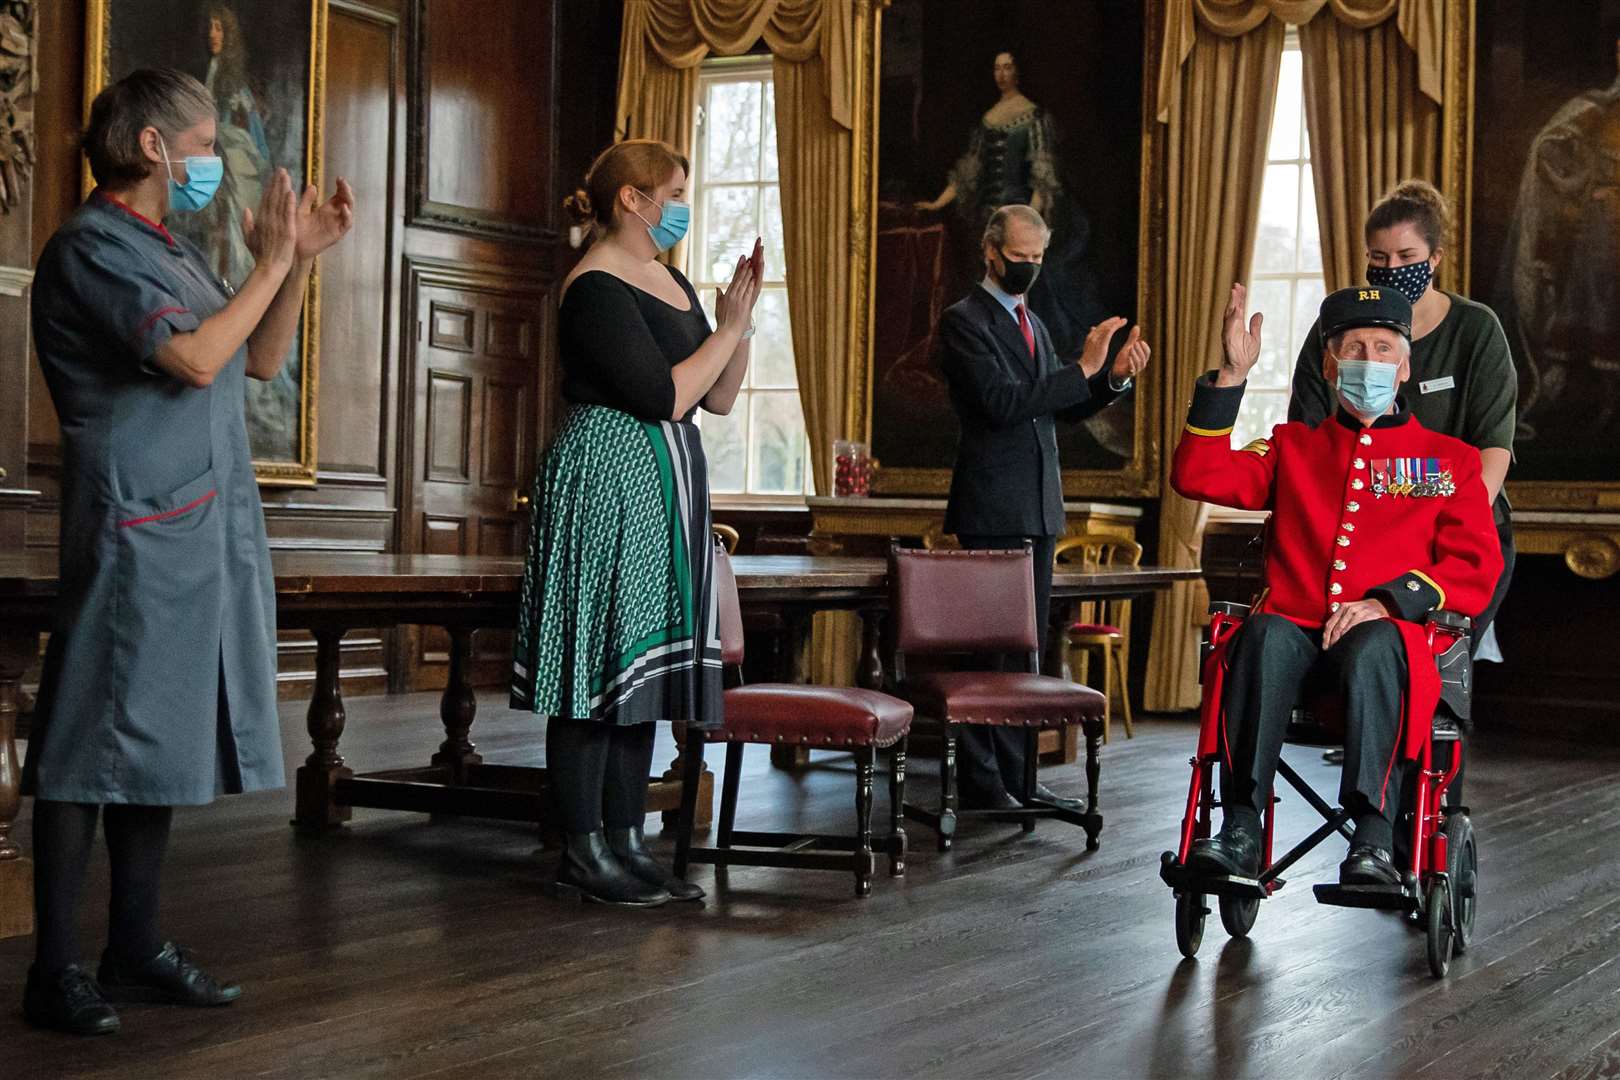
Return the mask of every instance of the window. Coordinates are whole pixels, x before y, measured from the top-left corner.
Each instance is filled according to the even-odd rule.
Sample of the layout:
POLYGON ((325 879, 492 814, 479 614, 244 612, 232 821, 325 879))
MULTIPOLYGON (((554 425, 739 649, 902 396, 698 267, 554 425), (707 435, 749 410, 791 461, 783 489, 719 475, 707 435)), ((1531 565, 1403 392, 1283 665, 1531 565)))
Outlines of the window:
POLYGON ((1297 37, 1291 30, 1282 58, 1260 205, 1258 232, 1249 277, 1249 312, 1264 312, 1261 356, 1250 376, 1241 412, 1232 436, 1236 447, 1268 434, 1274 425, 1285 421, 1293 369, 1303 337, 1312 327, 1325 290, 1309 142, 1305 123, 1302 57, 1297 37))
POLYGON ((748 376, 730 416, 699 413, 714 494, 799 498, 810 492, 812 480, 790 331, 785 277, 773 86, 770 62, 752 59, 707 61, 700 72, 690 196, 693 207, 692 241, 688 253, 688 274, 713 321, 717 292, 730 282, 738 257, 751 253, 756 236, 764 238, 766 262, 763 290, 755 306, 753 348, 748 376))

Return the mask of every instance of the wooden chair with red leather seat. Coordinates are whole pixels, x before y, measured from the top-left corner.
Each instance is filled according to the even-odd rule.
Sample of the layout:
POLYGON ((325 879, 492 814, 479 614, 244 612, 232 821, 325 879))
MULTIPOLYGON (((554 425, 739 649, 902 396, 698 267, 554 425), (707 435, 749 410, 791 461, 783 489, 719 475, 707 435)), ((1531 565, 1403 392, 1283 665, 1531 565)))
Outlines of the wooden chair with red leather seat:
POLYGON ((937 811, 907 803, 904 815, 936 830, 940 851, 949 850, 959 816, 1018 819, 1025 831, 1032 831, 1038 819, 1049 816, 1084 828, 1088 850, 1096 850, 1103 819, 1097 810, 1098 750, 1105 702, 1097 691, 1061 678, 1039 674, 1031 547, 1026 543, 1021 550, 928 550, 891 547, 889 576, 894 643, 893 669, 899 694, 915 706, 918 721, 938 731, 942 740, 940 805, 937 811), (957 732, 961 724, 995 724, 1025 729, 1025 774, 1020 809, 960 809, 958 803, 955 763, 957 732), (1034 798, 1039 730, 1080 724, 1086 736, 1088 796, 1084 813, 1034 798), (966 654, 1006 666, 1001 657, 1018 656, 1021 670, 945 670, 906 675, 907 657, 950 657, 966 654))
MULTIPOLYGON (((1102 692, 1105 702, 1103 741, 1108 743, 1114 691, 1117 684, 1126 737, 1134 737, 1125 649, 1129 634, 1130 598, 1115 598, 1103 601, 1088 601, 1079 605, 1078 618, 1066 626, 1064 648, 1088 654, 1092 649, 1098 651, 1102 677, 1102 692)), ((1055 564, 1085 570, 1139 565, 1142 553, 1141 545, 1127 538, 1095 534, 1082 534, 1061 539, 1055 549, 1055 564)))
MULTIPOLYGON (((890 876, 904 876, 907 843, 903 820, 906 744, 913 711, 908 703, 874 690, 789 684, 737 685, 725 691, 723 726, 714 730, 687 729, 674 872, 684 879, 689 863, 842 870, 854 873, 857 897, 869 896, 876 861, 872 833, 873 788, 877 750, 892 747, 890 780, 891 834, 878 840, 875 849, 888 855, 890 876), (815 747, 852 751, 856 765, 855 835, 835 835, 742 831, 734 828, 744 746, 750 743, 815 747), (725 742, 727 750, 715 848, 693 847, 691 841, 704 749, 707 742, 725 742)), ((743 632, 737 588, 729 557, 721 546, 714 553, 722 658, 739 681, 744 652, 743 632)))

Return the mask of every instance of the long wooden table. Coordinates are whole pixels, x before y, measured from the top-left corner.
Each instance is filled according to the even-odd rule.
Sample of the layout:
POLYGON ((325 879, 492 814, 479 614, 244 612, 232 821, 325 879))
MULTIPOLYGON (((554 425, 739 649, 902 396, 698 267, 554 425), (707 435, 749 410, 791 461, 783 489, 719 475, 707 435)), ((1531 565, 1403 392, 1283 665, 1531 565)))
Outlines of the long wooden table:
MULTIPOLYGON (((295 826, 314 832, 346 822, 355 806, 543 821, 547 815, 544 770, 484 763, 471 738, 477 703, 469 677, 473 634, 480 628, 509 628, 515 624, 523 566, 518 560, 485 557, 279 553, 272 555, 280 627, 309 630, 317 641, 316 677, 306 719, 313 750, 295 775, 295 826), (339 751, 346 716, 339 688, 339 643, 348 629, 412 624, 443 627, 450 638, 449 676, 440 707, 445 739, 423 766, 356 774, 339 751)), ((38 634, 49 630, 58 585, 54 555, 0 555, 0 935, 27 933, 26 862, 10 831, 20 809, 18 764, 14 736, 21 678, 38 651, 38 634)), ((807 632, 811 612, 832 609, 859 611, 864 628, 859 684, 881 686, 880 624, 887 601, 887 563, 875 558, 739 556, 732 560, 745 617, 776 616, 785 626, 807 632)), ((1084 573, 1059 569, 1053 582, 1055 600, 1144 594, 1197 575, 1195 571, 1140 566, 1084 573)), ((650 786, 648 811, 672 812, 680 801, 679 770, 673 767, 650 786)), ((803 678, 803 649, 790 642, 781 678, 803 678)))

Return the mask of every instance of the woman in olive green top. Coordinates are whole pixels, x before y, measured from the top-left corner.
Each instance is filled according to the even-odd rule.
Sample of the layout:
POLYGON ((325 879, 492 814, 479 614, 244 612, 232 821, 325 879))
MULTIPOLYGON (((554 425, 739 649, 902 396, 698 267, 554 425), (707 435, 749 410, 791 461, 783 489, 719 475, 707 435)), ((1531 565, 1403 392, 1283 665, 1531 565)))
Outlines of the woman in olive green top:
MULTIPOLYGON (((1432 287, 1433 272, 1442 258, 1450 213, 1443 196, 1425 180, 1403 181, 1373 209, 1365 224, 1368 285, 1398 289, 1413 305, 1411 377, 1403 393, 1407 406, 1424 427, 1461 439, 1482 451, 1482 477, 1493 503, 1505 567, 1488 608, 1475 623, 1475 654, 1507 590, 1514 562, 1510 512, 1503 485, 1511 460, 1516 420, 1517 378, 1507 340, 1495 313, 1486 305, 1432 287)), ((1314 325, 1301 347, 1292 382, 1289 418, 1315 425, 1336 412, 1336 394, 1323 375, 1322 344, 1314 325)))

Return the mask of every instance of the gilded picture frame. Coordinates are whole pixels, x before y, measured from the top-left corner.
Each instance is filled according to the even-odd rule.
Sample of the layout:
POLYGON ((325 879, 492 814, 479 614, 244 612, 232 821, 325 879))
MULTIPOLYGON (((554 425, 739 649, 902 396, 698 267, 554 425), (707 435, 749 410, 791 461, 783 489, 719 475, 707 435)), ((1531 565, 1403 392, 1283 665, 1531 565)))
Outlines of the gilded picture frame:
MULTIPOLYGON (((1620 298, 1620 272, 1615 265, 1612 230, 1620 224, 1612 143, 1620 129, 1620 12, 1597 5, 1569 5, 1551 9, 1522 0, 1485 0, 1469 6, 1470 55, 1490 55, 1489 77, 1473 82, 1470 109, 1463 119, 1467 183, 1461 231, 1469 244, 1458 260, 1468 269, 1467 294, 1491 306, 1503 323, 1519 374, 1518 427, 1507 489, 1517 517, 1526 512, 1615 511, 1620 500, 1620 348, 1609 313, 1620 298)), ((1611 542, 1606 573, 1614 573, 1611 542)))
MULTIPOLYGON (((880 319, 889 324, 875 295, 877 275, 882 272, 878 241, 894 202, 892 192, 881 192, 884 73, 885 28, 893 22, 894 8, 885 0, 857 5, 857 12, 869 17, 857 20, 859 75, 852 247, 858 269, 852 305, 852 386, 847 431, 871 445, 878 415, 877 386, 884 375, 876 326, 880 319)), ((1164 127, 1153 121, 1151 91, 1155 85, 1163 18, 1163 0, 1147 0, 1140 8, 1141 87, 1132 104, 1139 115, 1140 156, 1133 174, 1119 179, 1134 194, 1135 232, 1122 238, 1122 246, 1134 245, 1135 265, 1128 278, 1135 284, 1122 306, 1134 300, 1126 314, 1142 324, 1151 340, 1152 328, 1162 322, 1162 284, 1150 270, 1162 263, 1164 127)), ((1158 440, 1160 389, 1156 381, 1145 377, 1121 408, 1129 408, 1129 448, 1105 468, 1064 468, 1062 477, 1066 497, 1148 497, 1158 493, 1161 449, 1158 440)), ((948 453, 935 465, 883 463, 881 447, 873 446, 881 462, 872 483, 877 494, 939 496, 948 492, 951 472, 948 453)), ((1064 446, 1066 463, 1079 456, 1064 446)))
MULTIPOLYGON (((191 71, 220 98, 220 145, 227 178, 210 207, 199 215, 174 215, 167 223, 199 244, 224 280, 236 287, 252 264, 239 228, 242 207, 256 209, 263 178, 277 167, 288 167, 296 190, 309 183, 323 191, 323 128, 328 0, 93 0, 86 0, 84 113, 106 84, 142 66, 169 66, 191 71)), ((320 286, 318 265, 310 275, 300 327, 281 376, 267 383, 250 382, 247 416, 256 477, 265 486, 312 486, 316 483, 319 379, 320 286)), ((95 186, 86 161, 82 167, 85 194, 95 186)))

